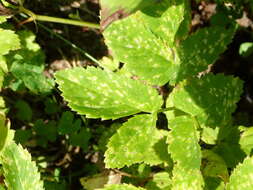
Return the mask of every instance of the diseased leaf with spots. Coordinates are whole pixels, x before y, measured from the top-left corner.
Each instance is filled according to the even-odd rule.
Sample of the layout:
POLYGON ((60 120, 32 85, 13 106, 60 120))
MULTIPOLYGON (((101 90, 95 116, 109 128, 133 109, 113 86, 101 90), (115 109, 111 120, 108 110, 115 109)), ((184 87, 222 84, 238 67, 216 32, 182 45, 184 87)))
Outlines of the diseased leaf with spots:
POLYGON ((139 81, 131 79, 121 75, 118 75, 109 71, 104 71, 98 68, 90 67, 86 69, 82 68, 77 68, 60 71, 56 73, 56 80, 64 98, 68 101, 69 105, 72 109, 80 114, 86 114, 87 117, 91 118, 114 119, 134 114, 142 111, 151 113, 157 111, 162 104, 162 99, 153 88, 145 85, 139 81))
MULTIPOLYGON (((130 71, 134 75, 136 75, 154 84, 161 85, 166 83, 170 79, 178 65, 178 58, 175 52, 175 47, 173 46, 175 35, 180 25, 184 18, 184 11, 185 5, 182 0, 178 1, 179 2, 165 1, 168 7, 160 17, 153 17, 152 15, 148 15, 141 12, 138 12, 123 20, 113 23, 104 33, 107 45, 110 47, 116 59, 124 63, 126 63, 125 68, 130 71)), ((152 7, 154 12, 162 7, 152 7)))
POLYGON ((165 137, 166 133, 163 133, 156 129, 155 125, 156 123, 156 117, 153 115, 148 115, 137 115, 130 119, 119 128, 116 133, 111 137, 109 142, 107 146, 108 148, 105 154, 105 162, 107 168, 121 168, 125 166, 129 166, 133 164, 143 162, 148 164, 153 165, 159 164, 165 162, 169 159, 169 155, 166 151, 165 137))
MULTIPOLYGON (((185 79, 198 74, 199 72, 207 70, 209 64, 213 64, 231 41, 234 35, 235 29, 235 25, 228 28, 217 26, 213 26, 204 28, 187 37, 189 28, 188 26, 190 18, 189 13, 189 5, 183 0, 175 2, 173 1, 167 1, 167 7, 161 16, 157 18, 152 15, 141 12, 137 12, 126 19, 115 22, 104 32, 106 43, 112 51, 114 57, 125 64, 124 68, 133 75, 136 75, 142 79, 156 85, 162 85, 169 81, 173 85, 185 79)), ((152 7, 152 9, 161 9, 161 7, 152 7)), ((147 12, 152 12, 150 7, 147 12)))
POLYGON ((235 110, 237 101, 239 101, 242 90, 243 83, 240 79, 229 76, 225 76, 221 74, 216 75, 212 74, 208 74, 200 78, 195 78, 191 80, 181 82, 173 91, 168 98, 166 103, 167 107, 175 107, 193 116, 196 116, 199 122, 205 126, 215 126, 224 125, 231 121, 231 115, 235 110))
POLYGON ((231 42, 235 32, 235 27, 233 27, 226 29, 223 27, 212 26, 206 28, 200 29, 196 32, 188 37, 188 38, 181 43, 178 49, 178 53, 180 58, 180 66, 176 78, 172 79, 171 83, 175 84, 190 76, 198 74, 199 72, 207 70, 208 66, 212 64, 216 61, 220 54, 226 50, 228 44, 231 42))
POLYGON ((196 129, 196 123, 192 117, 188 116, 179 116, 169 122, 169 127, 171 130, 170 140, 169 148, 168 148, 172 158, 177 164, 183 168, 190 169, 198 169, 200 168, 201 160, 201 154, 200 147, 198 143, 199 140, 198 137, 196 129))
POLYGON ((6 185, 8 189, 17 190, 43 190, 43 183, 40 179, 40 175, 36 166, 35 162, 31 161, 31 156, 28 152, 27 150, 23 149, 21 145, 18 145, 13 142, 6 146, 4 150, 1 152, 0 157, 0 163, 2 164, 4 173, 5 180, 4 180, 6 185))
POLYGON ((191 170, 185 169, 183 168, 177 165, 177 166, 174 167, 173 171, 172 186, 171 190, 203 190, 204 184, 203 178, 200 171, 196 169, 189 169, 191 170))
POLYGON ((227 185, 227 186, 226 190, 237 190, 241 189, 245 190, 249 190, 253 189, 253 157, 246 157, 242 164, 237 165, 237 166, 233 171, 230 177, 229 182, 227 185))
POLYGON ((201 158, 201 151, 200 146, 198 143, 199 140, 196 129, 197 125, 195 120, 189 116, 179 116, 169 122, 169 127, 171 130, 170 135, 168 136, 170 143, 168 149, 175 164, 173 169, 172 186, 172 190, 190 189, 195 190, 201 190, 204 183, 203 178, 200 172, 201 158))

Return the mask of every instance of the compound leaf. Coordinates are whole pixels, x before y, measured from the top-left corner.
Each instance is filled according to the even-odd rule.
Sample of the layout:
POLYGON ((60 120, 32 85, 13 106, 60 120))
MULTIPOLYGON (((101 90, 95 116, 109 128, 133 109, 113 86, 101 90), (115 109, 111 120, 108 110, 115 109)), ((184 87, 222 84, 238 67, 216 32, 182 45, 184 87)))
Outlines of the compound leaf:
POLYGON ((169 124, 169 128, 171 128, 170 138, 169 151, 174 162, 176 163, 173 169, 172 188, 174 190, 188 189, 192 189, 197 190, 202 188, 204 182, 202 176, 200 172, 201 158, 201 151, 200 147, 198 143, 198 137, 196 129, 196 121, 192 118, 188 116, 181 116, 173 119, 169 124))
POLYGON ((96 189, 99 190, 144 190, 144 189, 140 187, 136 187, 132 185, 128 184, 114 184, 110 185, 106 185, 106 187, 102 189, 96 189))
MULTIPOLYGON (((181 0, 176 2, 172 1, 165 1, 166 6, 164 6, 166 9, 160 17, 155 17, 139 12, 136 13, 123 20, 115 22, 104 32, 105 39, 107 44, 111 49, 116 59, 126 64, 125 66, 133 75, 137 75, 142 79, 146 80, 153 84, 162 85, 166 83, 172 77, 173 73, 178 66, 178 59, 175 53, 175 47, 172 45, 175 39, 176 32, 184 18, 185 12, 184 14, 185 5, 184 0, 181 0)), ((161 9, 160 5, 159 7, 154 6, 152 11, 161 9)))
POLYGON ((236 78, 229 76, 225 76, 221 74, 216 75, 208 74, 200 79, 196 78, 188 81, 181 82, 172 92, 167 100, 167 107, 174 106, 179 109, 193 116, 197 116, 200 123, 206 126, 216 126, 225 124, 231 120, 231 115, 234 111, 236 107, 236 103, 240 98, 242 91, 242 81, 236 78))
POLYGON ((253 157, 248 157, 244 159, 243 163, 240 164, 235 168, 230 177, 229 183, 227 185, 227 190, 236 190, 240 189, 249 190, 253 189, 253 182, 252 178, 253 174, 253 157))
POLYGON ((129 72, 153 84, 162 85, 169 81, 173 85, 202 71, 206 70, 210 64, 213 64, 221 53, 226 49, 226 47, 231 41, 235 31, 234 25, 228 28, 217 26, 213 26, 198 30, 197 32, 187 38, 189 21, 190 17, 188 13, 188 4, 183 0, 175 2, 168 2, 164 12, 160 17, 155 17, 144 13, 153 11, 150 9, 161 9, 161 7, 153 7, 144 12, 137 12, 125 19, 113 23, 104 33, 105 39, 115 58, 125 64, 124 68, 129 72))
POLYGON ((63 93, 63 97, 69 102, 69 106, 80 114, 86 114, 87 117, 92 118, 114 119, 134 114, 142 111, 147 112, 154 112, 158 110, 162 104, 162 99, 154 89, 136 80, 131 79, 121 75, 118 75, 109 71, 104 71, 100 69, 92 67, 86 69, 78 67, 80 68, 69 69, 57 72, 55 76, 60 89, 63 93))
MULTIPOLYGON (((153 165, 163 163, 163 156, 159 155, 161 150, 161 146, 158 146, 159 150, 156 150, 156 146, 163 137, 163 135, 157 130, 155 126, 156 122, 156 117, 152 115, 142 114, 144 115, 137 115, 130 119, 120 127, 117 131, 117 133, 112 136, 107 146, 108 148, 105 154, 105 162, 107 168, 121 168, 125 166, 129 166, 135 163, 145 162, 145 163, 153 165)), ((167 149, 166 147, 162 147, 163 148, 167 149)))
POLYGON ((15 34, 14 31, 9 30, 5 30, 1 28, 0 29, 0 55, 5 55, 9 53, 9 51, 14 50, 16 50, 20 48, 20 41, 18 35, 15 34))
POLYGON ((21 145, 17 145, 14 141, 7 146, 6 146, 4 150, 1 152, 0 157, 0 161, 3 167, 5 180, 5 183, 8 188, 8 189, 17 190, 43 190, 43 183, 40 179, 40 175, 36 166, 35 162, 31 161, 31 156, 28 152, 27 150, 23 149, 21 145))

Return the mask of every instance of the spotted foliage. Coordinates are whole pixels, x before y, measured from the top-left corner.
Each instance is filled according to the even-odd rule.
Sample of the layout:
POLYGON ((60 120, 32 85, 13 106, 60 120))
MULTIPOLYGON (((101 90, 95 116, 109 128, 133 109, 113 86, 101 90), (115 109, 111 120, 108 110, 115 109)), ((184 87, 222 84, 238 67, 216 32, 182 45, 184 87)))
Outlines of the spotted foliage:
POLYGON ((167 107, 175 107, 180 110, 198 118, 198 121, 202 124, 206 126, 211 126, 224 125, 231 121, 231 115, 235 110, 236 106, 236 102, 239 101, 242 91, 242 87, 243 83, 240 79, 229 76, 225 76, 221 74, 216 75, 212 74, 208 74, 201 78, 195 78, 191 80, 181 82, 173 91, 170 95, 167 101, 167 107))
MULTIPOLYGON (((177 54, 175 54, 174 38, 180 25, 184 18, 184 4, 167 2, 167 5, 162 5, 165 7, 169 6, 159 19, 158 18, 139 12, 123 20, 113 23, 104 33, 105 38, 107 45, 111 48, 114 55, 118 60, 126 64, 126 69, 134 75, 136 75, 154 84, 162 85, 170 79, 173 72, 178 66, 178 59, 177 54)), ((154 7, 154 9, 161 10, 161 7, 154 7)))
POLYGON ((167 141, 170 141, 169 148, 168 148, 172 158, 175 163, 173 170, 172 185, 173 190, 189 189, 196 190, 201 190, 204 183, 202 176, 200 172, 201 158, 201 152, 200 147, 198 143, 198 137, 196 129, 197 127, 196 123, 192 117, 186 116, 181 116, 174 119, 174 120, 170 121, 169 128, 171 128, 171 135, 167 138, 172 138, 167 141))
POLYGON ((227 185, 227 190, 236 190, 240 189, 249 190, 253 189, 253 157, 247 157, 244 161, 235 168, 230 177, 229 183, 227 185))
POLYGON ((104 71, 98 68, 91 67, 86 69, 78 67, 80 68, 77 68, 60 71, 56 73, 56 80, 59 85, 59 87, 63 93, 63 97, 68 101, 71 108, 81 114, 86 114, 87 117, 93 118, 114 119, 134 114, 142 111, 152 113, 156 111, 161 107, 162 99, 154 89, 138 81, 114 73, 109 71, 104 71))
POLYGON ((108 148, 105 154, 105 162, 107 168, 121 168, 125 166, 129 166, 133 164, 143 162, 152 165, 156 165, 162 163, 169 157, 167 153, 159 150, 166 149, 166 146, 164 136, 160 131, 156 129, 155 125, 156 121, 156 116, 152 115, 143 115, 145 114, 135 116, 127 121, 111 138, 107 146, 108 148))
POLYGON ((235 31, 234 25, 227 29, 219 26, 213 26, 201 29, 186 38, 189 28, 189 22, 190 18, 188 14, 189 10, 189 5, 183 0, 178 1, 164 1, 168 3, 163 5, 162 9, 160 6, 151 9, 166 10, 158 17, 153 15, 150 7, 149 11, 138 12, 125 19, 113 23, 104 33, 105 39, 107 44, 116 58, 125 64, 125 69, 132 74, 136 75, 152 84, 162 85, 169 81, 171 84, 175 84, 198 73, 207 69, 209 65, 215 62, 219 54, 223 52, 231 41, 235 31))
POLYGON ((17 144, 13 142, 4 148, 4 149, 0 154, 0 163, 2 164, 4 173, 5 181, 5 183, 8 188, 8 189, 15 190, 43 190, 43 183, 40 179, 40 175, 36 166, 35 162, 31 161, 31 156, 28 152, 27 150, 23 149, 21 145, 17 145, 17 144))

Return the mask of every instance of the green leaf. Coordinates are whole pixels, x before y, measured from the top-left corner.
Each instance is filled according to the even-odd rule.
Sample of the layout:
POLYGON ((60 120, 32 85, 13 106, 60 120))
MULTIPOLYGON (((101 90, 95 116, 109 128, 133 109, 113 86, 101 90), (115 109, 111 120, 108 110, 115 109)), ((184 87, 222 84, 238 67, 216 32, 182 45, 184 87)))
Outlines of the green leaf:
POLYGON ((8 68, 5 56, 0 55, 0 67, 3 72, 6 73, 8 72, 8 68))
POLYGON ((204 177, 213 177, 220 178, 225 182, 227 182, 229 177, 229 176, 226 164, 224 160, 217 154, 212 151, 208 150, 203 150, 202 153, 203 163, 204 167, 202 168, 202 172, 204 177))
POLYGON ((251 127, 247 128, 249 127, 245 128, 243 133, 240 136, 239 144, 240 144, 242 150, 248 155, 250 155, 251 152, 253 148, 253 127, 251 127))
POLYGON ((196 169, 185 169, 179 166, 175 166, 173 170, 172 186, 171 190, 185 190, 183 189, 192 190, 203 190, 204 183, 203 178, 200 171, 196 169))
POLYGON ((22 144, 26 143, 32 136, 32 130, 30 129, 22 130, 24 129, 19 129, 15 131, 15 139, 14 137, 15 142, 22 144))
POLYGON ((51 91, 54 86, 54 80, 46 78, 43 74, 45 62, 45 57, 38 44, 34 42, 35 40, 35 36, 32 32, 25 30, 18 33, 21 40, 21 49, 17 51, 13 52, 7 56, 7 60, 10 67, 10 71, 16 79, 20 80, 24 83, 26 87, 34 93, 47 93, 51 91))
POLYGON ((167 107, 175 107, 193 116, 197 117, 199 122, 205 126, 219 126, 226 125, 231 119, 231 114, 235 111, 236 105, 240 98, 242 91, 242 81, 237 78, 230 76, 225 76, 221 74, 216 75, 208 74, 199 79, 197 78, 191 80, 182 82, 175 88, 168 98, 166 103, 167 107))
POLYGON ((57 72, 55 76, 60 89, 65 100, 69 102, 69 106, 80 114, 86 114, 87 117, 91 118, 114 119, 134 114, 142 111, 151 113, 157 111, 162 104, 162 99, 153 88, 145 85, 139 81, 134 80, 121 75, 118 75, 109 71, 104 71, 98 68, 90 67, 86 69, 78 67, 73 69, 69 69, 57 72))
POLYGON ((170 137, 172 138, 170 141, 169 147, 169 151, 171 154, 172 159, 179 165, 184 168, 195 169, 200 169, 201 157, 201 152, 200 147, 198 143, 198 137, 197 133, 196 128, 197 127, 195 122, 194 119, 188 116, 181 116, 176 118, 169 122, 169 128, 171 128, 171 133, 170 137))
POLYGON ((48 190, 68 190, 66 183, 65 181, 64 183, 64 181, 60 183, 49 181, 45 181, 44 184, 45 189, 48 190))
POLYGON ((203 130, 201 136, 201 140, 207 144, 212 144, 212 145, 216 144, 216 142, 218 139, 218 137, 220 129, 219 127, 213 128, 207 127, 203 127, 203 130))
POLYGON ((125 166, 129 166, 135 163, 139 163, 143 162, 147 164, 154 165, 159 164, 165 162, 169 159, 169 155, 165 152, 161 152, 161 150, 166 150, 164 134, 159 131, 155 128, 156 121, 156 117, 152 115, 142 114, 144 115, 137 115, 130 119, 125 123, 118 129, 117 133, 112 136, 107 146, 108 148, 105 154, 105 162, 107 168, 121 168, 125 166))
POLYGON ((24 121, 31 121, 32 117, 32 113, 33 113, 31 108, 29 104, 25 101, 21 100, 18 100, 15 104, 14 106, 17 110, 16 116, 19 120, 24 121))
POLYGON ((103 67, 105 69, 112 71, 114 71, 118 69, 120 65, 119 61, 116 60, 108 57, 103 57, 99 62, 101 67, 103 67))
POLYGON ((60 107, 56 100, 51 98, 48 98, 43 102, 45 107, 44 110, 47 114, 50 114, 48 115, 54 114, 60 111, 60 107))
POLYGON ((0 190, 6 190, 4 186, 0 184, 0 190))
POLYGON ((160 172, 155 174, 154 173, 153 179, 147 183, 148 184, 144 187, 148 190, 171 190, 171 179, 170 179, 171 177, 169 173, 165 172, 160 172))
POLYGON ((227 190, 239 190, 237 189, 249 190, 253 189, 253 178, 252 180, 253 172, 253 157, 248 157, 244 159, 243 163, 239 164, 233 171, 230 177, 229 183, 227 185, 227 190))
MULTIPOLYGON (((166 83, 172 76, 178 66, 178 58, 175 52, 175 47, 173 46, 176 34, 180 25, 184 18, 184 14, 185 4, 183 0, 175 2, 170 1, 165 1, 168 7, 164 13, 159 17, 155 17, 139 12, 138 12, 123 20, 114 23, 103 33, 106 40, 106 43, 112 51, 116 59, 124 63, 126 63, 125 68, 134 75, 138 76, 142 79, 146 80, 153 84, 162 85, 166 83)), ((152 7, 153 11, 161 9, 159 5, 158 7, 152 7)))
POLYGON ((178 49, 178 53, 181 61, 179 70, 176 78, 171 80, 172 85, 173 84, 177 83, 190 76, 196 75, 200 72, 208 69, 208 65, 213 64, 218 58, 220 54, 226 50, 228 44, 231 42, 235 32, 235 26, 228 29, 221 27, 212 26, 207 28, 199 29, 198 31, 191 35, 185 40, 181 43, 178 49))
POLYGON ((42 72, 38 73, 34 72, 34 66, 25 64, 22 65, 22 64, 16 62, 14 63, 13 64, 11 70, 10 70, 14 76, 24 82, 25 86, 31 91, 36 94, 41 93, 47 93, 51 92, 51 91, 54 86, 54 81, 45 77, 42 72))
POLYGON ((0 24, 6 22, 7 21, 7 17, 6 16, 2 16, 1 14, 0 19, 0 24))
POLYGON ((239 50, 239 54, 244 57, 247 57, 253 53, 253 43, 251 42, 244 42, 246 43, 242 43, 240 46, 239 50))
POLYGON ((210 177, 206 177, 205 180, 205 186, 204 190, 225 190, 225 183, 219 178, 210 177))
POLYGON ((105 184, 107 184, 109 180, 109 176, 108 173, 100 173, 93 176, 85 177, 80 178, 80 182, 84 189, 85 188, 87 190, 98 190, 98 188, 101 188, 105 186, 105 184))
POLYGON ((96 189, 99 190, 144 190, 144 189, 140 187, 136 187, 132 185, 124 184, 115 184, 111 185, 107 185, 105 188, 101 189, 96 189))
POLYGON ((57 136, 57 131, 56 122, 54 121, 50 121, 46 123, 41 119, 40 119, 38 120, 34 123, 34 129, 38 137, 36 137, 38 138, 36 139, 41 138, 47 141, 54 142, 56 140, 57 136))
POLYGON ((7 142, 8 138, 8 134, 10 129, 9 130, 9 126, 6 126, 5 121, 6 123, 6 119, 1 113, 0 116, 0 153, 1 151, 5 146, 7 142))
POLYGON ((1 28, 0 29, 0 55, 5 55, 9 53, 9 51, 14 50, 16 50, 20 48, 20 42, 18 37, 19 36, 15 34, 14 31, 9 30, 5 30, 1 28))
POLYGON ((0 161, 3 166, 5 181, 6 186, 10 189, 15 190, 43 190, 43 183, 40 179, 40 175, 36 166, 35 162, 31 162, 31 156, 28 152, 27 150, 23 149, 21 145, 18 145, 13 142, 6 146, 4 150, 1 152, 0 157, 0 161))
POLYGON ((65 112, 64 111, 59 121, 58 128, 59 135, 60 134, 69 134, 73 133, 77 131, 81 128, 81 121, 80 119, 74 120, 74 116, 72 112, 68 111, 65 112))
POLYGON ((196 129, 196 121, 192 118, 188 116, 182 116, 178 117, 169 122, 169 128, 171 128, 171 132, 169 138, 170 143, 168 148, 170 153, 173 160, 176 164, 173 169, 172 188, 173 190, 190 189, 199 190, 197 189, 202 189, 203 184, 204 184, 202 176, 200 172, 201 158, 201 150, 198 141, 199 141, 196 129))
POLYGON ((83 150, 84 151, 86 152, 88 149, 89 141, 92 135, 88 128, 86 128, 82 127, 80 131, 77 132, 70 135, 69 140, 70 144, 74 146, 80 146, 83 150))
POLYGON ((228 167, 229 168, 234 168, 238 163, 243 161, 243 160, 246 156, 246 155, 241 148, 239 144, 233 143, 223 142, 219 144, 212 150, 216 153, 222 157, 226 163, 226 164, 228 167))
MULTIPOLYGON (((113 123, 110 127, 110 128, 101 127, 102 132, 103 133, 99 135, 98 147, 100 151, 105 152, 106 150, 106 146, 109 140, 112 136, 122 125, 121 123, 115 123, 117 122, 113 123)), ((97 129, 96 131, 98 131, 97 129)))
MULTIPOLYGON (((200 72, 207 70, 209 64, 213 64, 231 41, 234 35, 235 29, 234 25, 227 29, 226 27, 214 26, 203 28, 186 38, 189 28, 188 26, 190 18, 189 13, 189 4, 182 0, 180 1, 167 3, 170 5, 159 18, 145 14, 140 11, 123 20, 113 23, 104 33, 106 43, 112 51, 115 58, 121 62, 125 63, 124 68, 129 72, 155 85, 163 85, 168 81, 173 85, 181 81, 186 78, 196 75, 200 72)), ((150 10, 162 7, 151 7, 144 13, 152 11, 150 10)))

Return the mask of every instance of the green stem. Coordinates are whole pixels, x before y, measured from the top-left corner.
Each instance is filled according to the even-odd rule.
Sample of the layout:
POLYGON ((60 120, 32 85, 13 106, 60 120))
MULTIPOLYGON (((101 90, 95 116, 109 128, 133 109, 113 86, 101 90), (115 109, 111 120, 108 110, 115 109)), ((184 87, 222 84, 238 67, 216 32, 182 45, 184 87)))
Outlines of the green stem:
POLYGON ((100 29, 100 25, 98 24, 92 23, 81 21, 69 19, 60 18, 48 16, 40 15, 35 15, 35 20, 40 21, 50 22, 66 24, 78 26, 87 27, 91 28, 100 29))
POLYGON ((98 24, 87 22, 75 20, 62 18, 47 16, 42 15, 38 15, 27 9, 22 6, 19 7, 19 12, 22 13, 24 13, 30 16, 34 21, 36 20, 38 21, 51 22, 65 24, 73 25, 77 26, 88 27, 98 29, 100 29, 100 25, 98 24))

